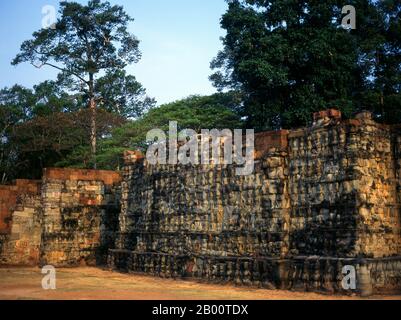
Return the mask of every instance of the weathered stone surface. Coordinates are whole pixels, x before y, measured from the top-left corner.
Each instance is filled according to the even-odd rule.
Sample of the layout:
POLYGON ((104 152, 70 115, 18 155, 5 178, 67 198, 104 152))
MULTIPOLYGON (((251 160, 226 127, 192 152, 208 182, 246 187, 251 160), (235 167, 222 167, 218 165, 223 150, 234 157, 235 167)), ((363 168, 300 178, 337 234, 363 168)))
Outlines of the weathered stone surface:
POLYGON ((40 181, 16 180, 14 184, 9 186, 0 186, 0 255, 0 264, 15 265, 37 265, 39 260, 39 249, 41 237, 40 202, 40 181))
POLYGON ((314 113, 314 124, 312 128, 258 134, 255 138, 255 172, 249 176, 235 176, 235 166, 198 165, 194 166, 153 166, 135 152, 126 154, 126 165, 123 172, 120 230, 115 249, 109 252, 109 267, 132 272, 143 272, 163 277, 190 277, 210 281, 262 286, 269 288, 286 288, 317 291, 344 292, 341 285, 343 265, 353 265, 357 269, 360 282, 367 284, 366 270, 370 270, 371 284, 375 291, 400 289, 401 283, 401 257, 399 179, 399 134, 396 128, 375 123, 367 113, 361 114, 354 120, 341 120, 341 113, 335 109, 314 113), (367 266, 360 267, 360 257, 366 258, 367 266))
POLYGON ((40 261, 41 265, 69 266, 82 265, 94 265, 104 263, 107 250, 114 241, 117 224, 117 216, 119 209, 119 199, 115 198, 121 178, 118 173, 107 171, 88 170, 46 169, 44 173, 42 190, 43 224, 40 261))
POLYGON ((342 120, 338 110, 327 110, 315 114, 313 127, 295 130, 259 133, 255 138, 255 168, 252 175, 237 176, 234 165, 149 165, 141 152, 131 151, 125 152, 125 165, 122 174, 106 171, 63 169, 46 169, 41 183, 18 180, 14 186, 0 186, 0 264, 51 264, 55 266, 99 265, 107 262, 110 268, 171 278, 193 278, 201 281, 297 290, 349 293, 342 288, 343 266, 355 266, 357 273, 358 292, 365 294, 401 290, 401 126, 378 125, 366 111, 349 120, 342 120))
POLYGON ((73 266, 83 264, 95 265, 100 264, 105 264, 108 250, 114 243, 118 224, 120 176, 117 172, 89 170, 63 169, 45 169, 42 182, 17 181, 16 186, 6 186, 0 188, 5 190, 12 189, 15 197, 1 197, 1 202, 8 205, 7 217, 10 222, 9 230, 0 237, 0 264, 17 265, 36 265, 73 266))

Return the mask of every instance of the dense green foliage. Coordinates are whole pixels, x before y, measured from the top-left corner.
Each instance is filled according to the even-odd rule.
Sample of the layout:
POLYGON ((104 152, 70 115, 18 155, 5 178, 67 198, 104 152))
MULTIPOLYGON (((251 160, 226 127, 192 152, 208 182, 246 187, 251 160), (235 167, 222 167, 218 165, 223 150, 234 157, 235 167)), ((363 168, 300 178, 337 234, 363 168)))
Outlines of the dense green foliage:
POLYGON ((236 88, 244 93, 244 114, 247 118, 247 124, 258 129, 266 129, 304 125, 308 123, 311 112, 330 107, 337 107, 347 115, 361 109, 373 110, 379 119, 389 122, 401 121, 401 97, 400 93, 401 79, 401 5, 400 1, 386 0, 381 1, 361 0, 344 1, 332 0, 319 1, 313 0, 304 1, 282 0, 269 1, 261 0, 230 0, 228 9, 221 21, 221 26, 228 32, 223 40, 224 48, 210 65, 217 71, 210 77, 217 88, 236 88), (356 30, 346 30, 340 26, 343 18, 341 10, 346 3, 356 7, 357 21, 356 30))
MULTIPOLYGON (((91 115, 89 110, 83 108, 82 96, 70 95, 60 89, 55 82, 47 81, 36 86, 32 90, 24 88, 18 85, 0 90, 0 184, 17 177, 28 178, 37 178, 41 176, 43 168, 55 166, 57 162, 61 161, 75 149, 87 145, 91 129, 89 120, 91 115)), ((116 113, 111 113, 100 108, 97 112, 97 134, 99 139, 110 135, 111 131, 125 122, 124 118, 116 113)))
MULTIPOLYGON (((129 149, 134 150, 139 149, 146 152, 146 136, 149 131, 156 128, 168 132, 170 121, 177 121, 178 125, 178 130, 189 129, 193 129, 198 132, 202 129, 234 129, 241 128, 243 125, 239 116, 235 111, 239 106, 239 96, 231 91, 230 93, 222 93, 209 96, 193 96, 152 109, 142 117, 136 120, 127 122, 127 123, 113 130, 111 137, 103 139, 99 142, 99 151, 97 157, 97 163, 101 168, 110 169, 114 169, 122 166, 122 157, 123 151, 129 149)), ((89 148, 81 148, 72 153, 58 165, 81 167, 85 159, 90 161, 90 152, 89 148)))
POLYGON ((126 75, 124 69, 129 64, 137 62, 140 58, 139 43, 138 39, 128 31, 129 23, 134 20, 124 11, 123 7, 116 5, 112 6, 108 1, 91 0, 85 5, 76 2, 64 1, 60 2, 60 16, 53 28, 45 28, 33 33, 33 39, 23 42, 19 53, 11 63, 15 65, 25 62, 29 62, 38 69, 46 66, 54 68, 61 72, 58 74, 59 82, 71 92, 79 93, 86 101, 85 105, 93 111, 89 119, 91 127, 90 141, 92 156, 96 154, 96 114, 95 110, 98 103, 103 104, 105 108, 124 116, 131 117, 140 116, 146 109, 155 104, 154 100, 145 96, 145 92, 140 83, 136 81, 135 77, 126 75))

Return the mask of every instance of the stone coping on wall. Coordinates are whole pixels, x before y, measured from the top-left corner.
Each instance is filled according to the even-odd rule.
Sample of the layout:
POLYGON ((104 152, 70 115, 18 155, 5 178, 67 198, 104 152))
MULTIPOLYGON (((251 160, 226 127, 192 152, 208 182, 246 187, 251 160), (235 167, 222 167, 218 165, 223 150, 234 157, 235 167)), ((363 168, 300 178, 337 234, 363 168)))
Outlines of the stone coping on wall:
POLYGON ((143 153, 142 152, 137 150, 135 151, 126 150, 124 153, 124 163, 127 165, 139 162, 139 161, 143 161, 145 157, 143 153))
POLYGON ((57 180, 83 181, 102 181, 106 185, 111 186, 120 183, 122 179, 120 173, 115 171, 99 170, 79 169, 57 168, 46 168, 43 172, 43 181, 52 179, 57 180))
POLYGON ((254 157, 256 161, 266 156, 269 152, 274 151, 286 151, 288 147, 288 138, 289 130, 279 130, 277 131, 273 131, 263 132, 255 134, 255 153, 254 157))
MULTIPOLYGON (((255 134, 255 150, 254 157, 256 161, 266 157, 271 152, 277 152, 288 151, 289 140, 307 135, 312 130, 325 130, 325 127, 329 125, 343 125, 353 127, 358 127, 365 124, 370 124, 384 129, 388 129, 392 126, 375 122, 371 113, 367 111, 363 111, 357 114, 354 119, 343 119, 341 111, 333 108, 313 113, 313 125, 310 127, 301 128, 290 130, 280 130, 260 132, 255 134)), ((126 165, 138 163, 142 163, 145 157, 143 153, 137 150, 133 151, 128 150, 124 152, 124 160, 126 165)))

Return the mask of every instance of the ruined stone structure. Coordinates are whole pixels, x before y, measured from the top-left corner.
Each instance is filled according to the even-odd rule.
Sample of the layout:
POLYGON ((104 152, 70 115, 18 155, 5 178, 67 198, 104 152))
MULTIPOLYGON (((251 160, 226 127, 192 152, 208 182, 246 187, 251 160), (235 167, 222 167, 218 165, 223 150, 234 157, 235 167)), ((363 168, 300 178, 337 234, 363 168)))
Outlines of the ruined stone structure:
POLYGON ((40 181, 21 180, 17 180, 14 185, 8 186, 0 186, 0 264, 3 263, 19 265, 37 265, 39 260, 40 230, 41 226, 38 211, 40 204, 40 181))
POLYGON ((118 224, 120 175, 114 172, 104 171, 67 169, 45 169, 42 181, 17 180, 15 186, 0 186, 2 223, 0 230, 0 264, 11 265, 35 265, 76 266, 81 264, 94 265, 104 263, 108 248, 113 244, 118 224))
POLYGON ((361 113, 355 119, 343 120, 339 111, 329 110, 315 114, 313 127, 296 130, 258 133, 255 138, 255 169, 252 175, 240 176, 235 174, 236 165, 150 165, 139 152, 126 152, 122 177, 117 173, 105 171, 62 169, 46 169, 42 181, 17 181, 15 186, 0 187, 0 264, 75 266, 82 264, 101 265, 107 264, 114 270, 158 276, 273 288, 347 293, 342 286, 344 265, 355 267, 358 289, 361 293, 400 291, 401 284, 401 127, 378 124, 372 120, 370 113, 361 113))
POLYGON ((358 114, 357 119, 341 120, 341 113, 334 109, 314 114, 314 126, 299 130, 262 133, 256 136, 255 169, 253 174, 248 176, 235 176, 235 165, 202 165, 192 166, 150 165, 137 153, 126 153, 127 164, 123 172, 120 232, 115 250, 110 250, 109 265, 115 269, 174 278, 191 278, 224 283, 229 282, 245 285, 319 291, 342 292, 343 266, 354 266, 357 272, 358 288, 364 292, 399 290, 401 285, 401 266, 400 161, 401 139, 399 127, 376 124, 367 113, 358 114))

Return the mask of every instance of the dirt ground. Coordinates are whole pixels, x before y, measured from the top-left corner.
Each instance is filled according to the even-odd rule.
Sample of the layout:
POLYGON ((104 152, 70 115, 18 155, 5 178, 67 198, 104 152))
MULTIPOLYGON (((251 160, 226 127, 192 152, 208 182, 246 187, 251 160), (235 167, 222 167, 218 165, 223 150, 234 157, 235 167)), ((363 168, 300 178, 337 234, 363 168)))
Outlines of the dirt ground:
MULTIPOLYGON (((321 295, 314 293, 308 293, 285 291, 273 291, 262 289, 256 289, 223 285, 213 285, 177 280, 163 279, 150 277, 117 273, 94 268, 62 269, 56 269, 56 290, 43 290, 41 284, 43 276, 39 268, 1 268, 0 273, 0 300, 28 299, 33 300, 39 299, 64 300, 147 300, 248 300, 307 300, 360 299, 356 296, 350 297, 321 295)), ((382 299, 401 300, 401 295, 396 296, 374 296, 369 299, 382 299)))

